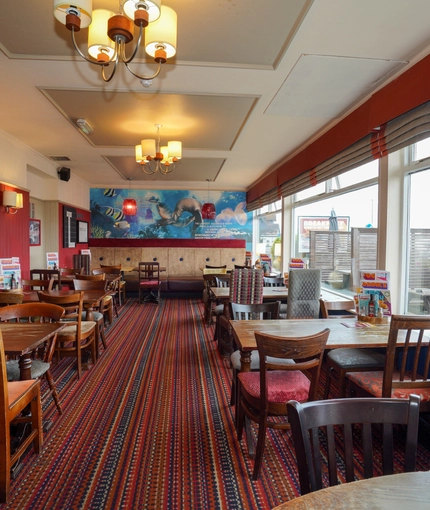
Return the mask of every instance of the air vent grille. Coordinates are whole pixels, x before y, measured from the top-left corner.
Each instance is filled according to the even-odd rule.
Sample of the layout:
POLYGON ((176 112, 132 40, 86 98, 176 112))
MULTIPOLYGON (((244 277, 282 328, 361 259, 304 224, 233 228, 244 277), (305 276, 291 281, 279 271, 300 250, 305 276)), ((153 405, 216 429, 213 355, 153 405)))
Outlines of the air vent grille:
POLYGON ((65 161, 71 161, 71 159, 69 157, 65 156, 49 156, 49 159, 56 162, 65 161))

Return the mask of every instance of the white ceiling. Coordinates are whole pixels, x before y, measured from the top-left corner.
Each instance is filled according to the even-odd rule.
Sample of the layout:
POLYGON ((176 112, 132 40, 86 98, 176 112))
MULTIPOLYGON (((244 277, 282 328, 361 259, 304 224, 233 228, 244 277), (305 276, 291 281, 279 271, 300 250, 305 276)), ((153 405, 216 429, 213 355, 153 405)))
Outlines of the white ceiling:
MULTIPOLYGON (((206 179, 214 180, 213 189, 246 190, 264 174, 271 171, 311 141, 375 91, 428 53, 430 49, 430 2, 426 0, 219 0, 164 0, 178 13, 178 45, 176 57, 164 66, 150 88, 145 88, 121 65, 112 81, 104 84, 97 69, 75 55, 68 30, 53 18, 53 0, 2 0, 0 22, 0 128, 47 157, 67 156, 71 161, 59 161, 58 166, 70 167, 73 174, 98 187, 126 187, 130 177, 136 187, 201 189, 207 186, 206 179), (173 174, 146 176, 134 160, 134 147, 141 139, 155 137, 155 124, 162 124, 161 142, 176 138, 183 142, 183 158, 173 174), (85 118, 95 130, 91 136, 84 136, 75 125, 76 118, 85 118)), ((146 63, 142 51, 133 69, 151 74, 156 66, 146 63)), ((117 0, 93 0, 93 7, 109 7, 116 12, 117 0)), ((84 48, 87 30, 79 32, 80 48, 84 48)))

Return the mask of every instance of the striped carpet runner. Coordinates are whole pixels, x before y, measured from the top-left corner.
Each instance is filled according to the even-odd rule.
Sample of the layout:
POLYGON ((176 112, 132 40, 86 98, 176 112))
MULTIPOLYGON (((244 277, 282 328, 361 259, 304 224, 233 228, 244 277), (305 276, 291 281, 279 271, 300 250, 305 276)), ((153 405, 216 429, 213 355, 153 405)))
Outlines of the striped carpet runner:
MULTIPOLYGON (((12 484, 10 503, 0 508, 45 509, 261 509, 272 508, 298 495, 297 474, 290 434, 272 430, 268 434, 260 481, 251 482, 253 461, 248 458, 245 439, 239 445, 234 431, 233 410, 229 405, 231 382, 231 371, 226 360, 219 355, 211 328, 205 325, 203 319, 203 305, 199 299, 166 299, 160 305, 140 304, 130 298, 121 310, 120 317, 109 329, 107 336, 108 348, 78 382, 72 360, 63 360, 52 368, 65 415, 59 416, 53 403, 48 400, 43 416, 52 420, 53 426, 45 436, 43 451, 37 456, 30 452, 18 477, 12 484)), ((428 451, 420 448, 417 469, 430 469, 430 461, 428 451)))

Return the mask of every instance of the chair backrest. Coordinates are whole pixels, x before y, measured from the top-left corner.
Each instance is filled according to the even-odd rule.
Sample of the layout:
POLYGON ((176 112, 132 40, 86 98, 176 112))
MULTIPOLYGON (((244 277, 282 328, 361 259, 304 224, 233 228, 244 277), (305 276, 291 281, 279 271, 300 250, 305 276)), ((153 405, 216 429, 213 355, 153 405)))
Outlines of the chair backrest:
POLYGON ((79 274, 83 274, 84 268, 85 267, 80 267, 82 268, 60 268, 60 271, 61 275, 66 275, 64 276, 70 275, 68 276, 79 274))
POLYGON ((160 283, 160 275, 159 262, 139 262, 138 267, 138 276, 139 282, 146 281, 156 282, 160 283))
POLYGON ((77 325, 76 332, 77 336, 76 337, 78 340, 81 336, 81 327, 83 307, 83 303, 84 291, 78 291, 72 294, 59 296, 45 293, 42 291, 38 292, 40 302, 44 302, 58 305, 64 308, 65 312, 62 320, 66 320, 69 325, 75 324, 77 325))
POLYGON ((264 277, 264 286, 267 287, 282 287, 285 285, 284 282, 284 278, 280 277, 264 277))
POLYGON ((78 291, 91 290, 105 290, 108 283, 106 280, 98 280, 76 279, 73 281, 74 289, 78 291))
POLYGON ((339 472, 349 482, 354 481, 354 465, 357 464, 355 457, 360 450, 364 465, 364 478, 373 477, 373 462, 382 465, 383 475, 393 474, 393 445, 395 440, 396 448, 400 440, 393 437, 393 424, 407 425, 404 464, 404 471, 414 471, 417 443, 419 416, 419 398, 413 394, 409 400, 403 399, 357 398, 323 400, 301 404, 295 401, 287 402, 288 417, 291 427, 298 467, 301 491, 302 495, 318 490, 327 485, 337 485, 339 472), (372 424, 383 424, 381 441, 382 445, 382 458, 372 449, 379 442, 379 435, 372 437, 372 433, 378 433, 378 429, 372 428, 372 424), (326 479, 327 467, 325 458, 328 463, 328 484, 326 479))
POLYGON ((78 275, 78 273, 75 277, 75 280, 86 280, 90 281, 105 280, 106 278, 106 274, 107 273, 103 272, 102 273, 90 275, 78 275))
POLYGON ((228 288, 230 284, 230 275, 214 275, 215 279, 215 287, 221 287, 228 288))
POLYGON ((287 306, 287 319, 314 318, 319 318, 321 286, 321 269, 292 269, 289 274, 289 282, 287 306))
POLYGON ((115 265, 106 265, 100 264, 100 268, 110 268, 117 269, 121 270, 122 267, 121 264, 115 265))
POLYGON ((429 392, 430 384, 429 374, 430 358, 429 335, 426 336, 426 330, 430 330, 430 316, 413 316, 393 315, 391 319, 389 336, 387 346, 383 380, 382 397, 392 397, 392 390, 410 390, 414 388, 425 388, 429 392), (400 334, 405 336, 405 343, 403 347, 397 347, 397 340, 400 334), (396 358, 396 351, 398 355, 396 358), (396 362, 398 359, 398 366, 396 362))
POLYGON ((265 303, 244 304, 231 303, 231 318, 234 320, 273 320, 279 318, 280 302, 276 301, 265 303))
POLYGON ((98 268, 92 269, 93 275, 106 274, 121 274, 121 268, 119 267, 102 267, 98 268))
POLYGON ((31 270, 30 271, 30 279, 34 280, 37 279, 45 280, 49 280, 52 278, 58 282, 58 288, 61 289, 61 273, 59 269, 54 270, 44 269, 33 269, 31 270))
POLYGON ((230 286, 229 299, 230 303, 241 303, 246 304, 259 303, 263 303, 263 289, 264 285, 263 280, 264 275, 262 270, 258 269, 234 269, 230 274, 230 286))
POLYGON ((351 310, 355 310, 355 304, 353 300, 328 301, 324 299, 320 299, 320 306, 321 314, 322 318, 353 318, 356 316, 352 313, 347 313, 351 310))
POLYGON ((23 279, 22 278, 21 283, 23 290, 28 290, 26 291, 35 290, 52 290, 54 282, 54 278, 49 279, 51 280, 27 279, 23 279))
POLYGON ((24 296, 22 293, 18 292, 0 292, 0 307, 2 307, 14 304, 22 303, 23 298, 24 296))
POLYGON ((317 396, 318 385, 323 356, 330 330, 327 328, 318 333, 313 335, 298 337, 284 337, 255 332, 255 336, 260 359, 260 409, 265 409, 268 404, 267 399, 267 372, 271 370, 295 370, 306 371, 309 375, 311 380, 308 397, 309 401, 315 400, 317 396), (276 358, 293 360, 296 363, 288 364, 280 364, 276 362, 276 358))

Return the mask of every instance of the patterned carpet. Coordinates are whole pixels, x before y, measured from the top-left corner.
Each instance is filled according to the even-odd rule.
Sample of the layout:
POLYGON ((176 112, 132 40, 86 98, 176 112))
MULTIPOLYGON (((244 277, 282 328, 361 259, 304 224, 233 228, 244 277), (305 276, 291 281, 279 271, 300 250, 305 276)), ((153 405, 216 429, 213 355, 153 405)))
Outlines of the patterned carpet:
MULTIPOLYGON (((231 372, 227 362, 220 356, 212 339, 213 331, 203 323, 203 305, 198 299, 165 299, 161 305, 138 305, 137 300, 129 299, 121 311, 120 318, 109 328, 107 336, 108 348, 96 363, 77 381, 71 360, 64 360, 52 369, 65 413, 60 417, 51 401, 45 404, 44 417, 52 419, 53 426, 45 436, 44 450, 37 456, 30 452, 17 479, 12 482, 10 502, 0 508, 57 509, 259 509, 272 508, 298 495, 297 475, 290 433, 269 433, 260 480, 256 482, 250 481, 254 462, 247 457, 245 440, 238 444, 233 425, 233 409, 229 405, 231 381, 231 372)), ((430 460, 428 451, 420 447, 417 469, 430 469, 430 460)))

